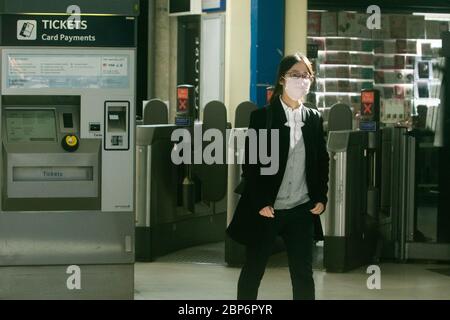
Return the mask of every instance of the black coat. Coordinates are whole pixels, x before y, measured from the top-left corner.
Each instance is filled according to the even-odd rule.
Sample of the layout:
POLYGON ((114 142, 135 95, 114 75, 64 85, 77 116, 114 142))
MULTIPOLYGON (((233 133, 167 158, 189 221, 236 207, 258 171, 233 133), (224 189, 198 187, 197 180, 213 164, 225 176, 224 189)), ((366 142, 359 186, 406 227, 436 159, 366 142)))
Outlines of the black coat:
MULTIPOLYGON (((269 126, 273 129, 279 129, 279 169, 276 175, 261 175, 260 169, 265 166, 259 162, 255 164, 249 164, 249 146, 247 138, 246 145, 246 161, 243 167, 243 177, 245 181, 245 186, 235 211, 233 219, 226 231, 231 238, 240 243, 246 245, 259 242, 270 225, 269 219, 259 215, 259 211, 266 206, 274 206, 285 172, 290 145, 290 128, 285 125, 287 121, 286 115, 280 100, 276 98, 274 103, 264 108, 254 111, 251 115, 249 128, 257 130, 265 129, 269 126)), ((310 198, 313 204, 320 202, 326 206, 327 201, 329 166, 329 156, 327 151, 323 127, 323 119, 317 110, 307 108, 307 115, 302 129, 305 146, 306 159, 305 166, 307 184, 310 198)), ((323 240, 323 234, 319 216, 315 216, 315 240, 323 240)), ((270 139, 269 133, 268 144, 268 149, 271 150, 270 139)))

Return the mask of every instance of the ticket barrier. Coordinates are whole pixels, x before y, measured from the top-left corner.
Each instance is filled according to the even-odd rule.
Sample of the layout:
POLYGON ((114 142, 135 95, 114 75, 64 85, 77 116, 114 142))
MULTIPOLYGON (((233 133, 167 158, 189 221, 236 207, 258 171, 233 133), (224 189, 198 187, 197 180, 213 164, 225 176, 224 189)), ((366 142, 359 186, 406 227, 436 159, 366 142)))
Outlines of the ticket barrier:
MULTIPOLYGON (((205 106, 203 122, 194 122, 192 113, 184 109, 190 105, 183 102, 183 109, 177 113, 177 120, 178 124, 148 125, 137 126, 136 168, 136 257, 137 261, 153 261, 159 257, 181 249, 206 243, 223 241, 226 222, 226 213, 227 199, 226 195, 227 181, 227 169, 225 164, 175 164, 172 157, 176 142, 172 141, 172 136, 176 130, 185 129, 192 124, 192 128, 188 128, 189 132, 201 133, 209 129, 215 129, 225 133, 226 127, 226 107, 221 102, 213 102, 205 106)), ((200 148, 195 146, 191 159, 195 159, 195 153, 204 150, 205 143, 200 140, 200 148)), ((192 91, 181 93, 189 95, 192 91)))
MULTIPOLYGON (((438 176, 429 168, 434 165, 433 169, 437 170, 436 159, 440 150, 433 148, 431 143, 425 143, 429 137, 423 136, 418 132, 409 131, 405 128, 398 127, 396 128, 384 128, 383 133, 383 176, 381 194, 382 206, 380 214, 380 234, 382 242, 381 254, 383 258, 402 262, 416 260, 450 261, 450 245, 445 237, 448 236, 449 224, 439 210, 437 204, 442 191, 438 189, 438 185, 434 186, 430 184, 438 180, 438 176), (427 158, 428 162, 420 161, 427 158), (440 230, 444 227, 444 233, 440 230)), ((442 165, 437 161, 438 166, 442 165)))
MULTIPOLYGON (((379 129, 379 92, 375 90, 362 90, 362 114, 359 131, 330 131, 328 139, 328 150, 330 154, 330 167, 329 200, 326 219, 324 247, 324 266, 328 272, 344 272, 371 262, 378 256, 377 247, 379 243, 379 223, 381 176, 381 145, 380 141, 381 133, 379 129)), ((335 127, 331 122, 329 128, 335 127)), ((342 108, 343 113, 349 113, 342 108)))
POLYGON ((368 147, 368 136, 366 132, 356 131, 338 131, 329 133, 328 149, 330 153, 330 187, 328 209, 326 220, 324 248, 324 266, 328 272, 343 272, 362 265, 369 261, 373 257, 376 244, 376 226, 372 218, 368 215, 367 188, 368 183, 366 151, 368 147))
POLYGON ((144 104, 143 109, 143 118, 141 124, 148 125, 168 124, 168 117, 169 119, 168 111, 168 107, 165 102, 159 99, 152 99, 144 104))

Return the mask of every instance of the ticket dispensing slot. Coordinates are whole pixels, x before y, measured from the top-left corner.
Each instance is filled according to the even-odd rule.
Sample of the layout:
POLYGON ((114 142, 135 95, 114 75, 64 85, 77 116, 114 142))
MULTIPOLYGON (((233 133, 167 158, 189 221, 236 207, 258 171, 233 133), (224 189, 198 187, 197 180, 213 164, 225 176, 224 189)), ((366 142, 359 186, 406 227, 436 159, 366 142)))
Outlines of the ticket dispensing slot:
POLYGON ((127 101, 122 101, 118 102, 105 102, 105 150, 129 150, 130 131, 129 126, 129 113, 130 103, 127 101))

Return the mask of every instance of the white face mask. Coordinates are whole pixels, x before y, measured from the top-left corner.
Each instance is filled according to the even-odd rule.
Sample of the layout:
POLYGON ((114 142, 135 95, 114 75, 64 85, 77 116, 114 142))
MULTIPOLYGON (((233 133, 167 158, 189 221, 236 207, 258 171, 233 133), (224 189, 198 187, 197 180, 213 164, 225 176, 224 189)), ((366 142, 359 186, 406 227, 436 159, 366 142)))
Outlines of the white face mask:
POLYGON ((310 79, 298 78, 287 77, 286 79, 285 77, 285 91, 289 98, 295 101, 298 101, 304 98, 309 92, 311 84, 311 80, 310 79))

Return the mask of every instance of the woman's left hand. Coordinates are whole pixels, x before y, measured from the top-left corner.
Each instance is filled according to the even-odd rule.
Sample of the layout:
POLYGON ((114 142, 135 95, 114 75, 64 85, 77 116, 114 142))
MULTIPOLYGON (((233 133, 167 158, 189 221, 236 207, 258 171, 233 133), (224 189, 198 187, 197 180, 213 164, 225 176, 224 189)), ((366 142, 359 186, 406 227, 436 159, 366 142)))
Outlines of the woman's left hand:
POLYGON ((309 211, 315 215, 319 215, 323 213, 325 208, 324 204, 322 203, 317 203, 314 208, 309 211))

